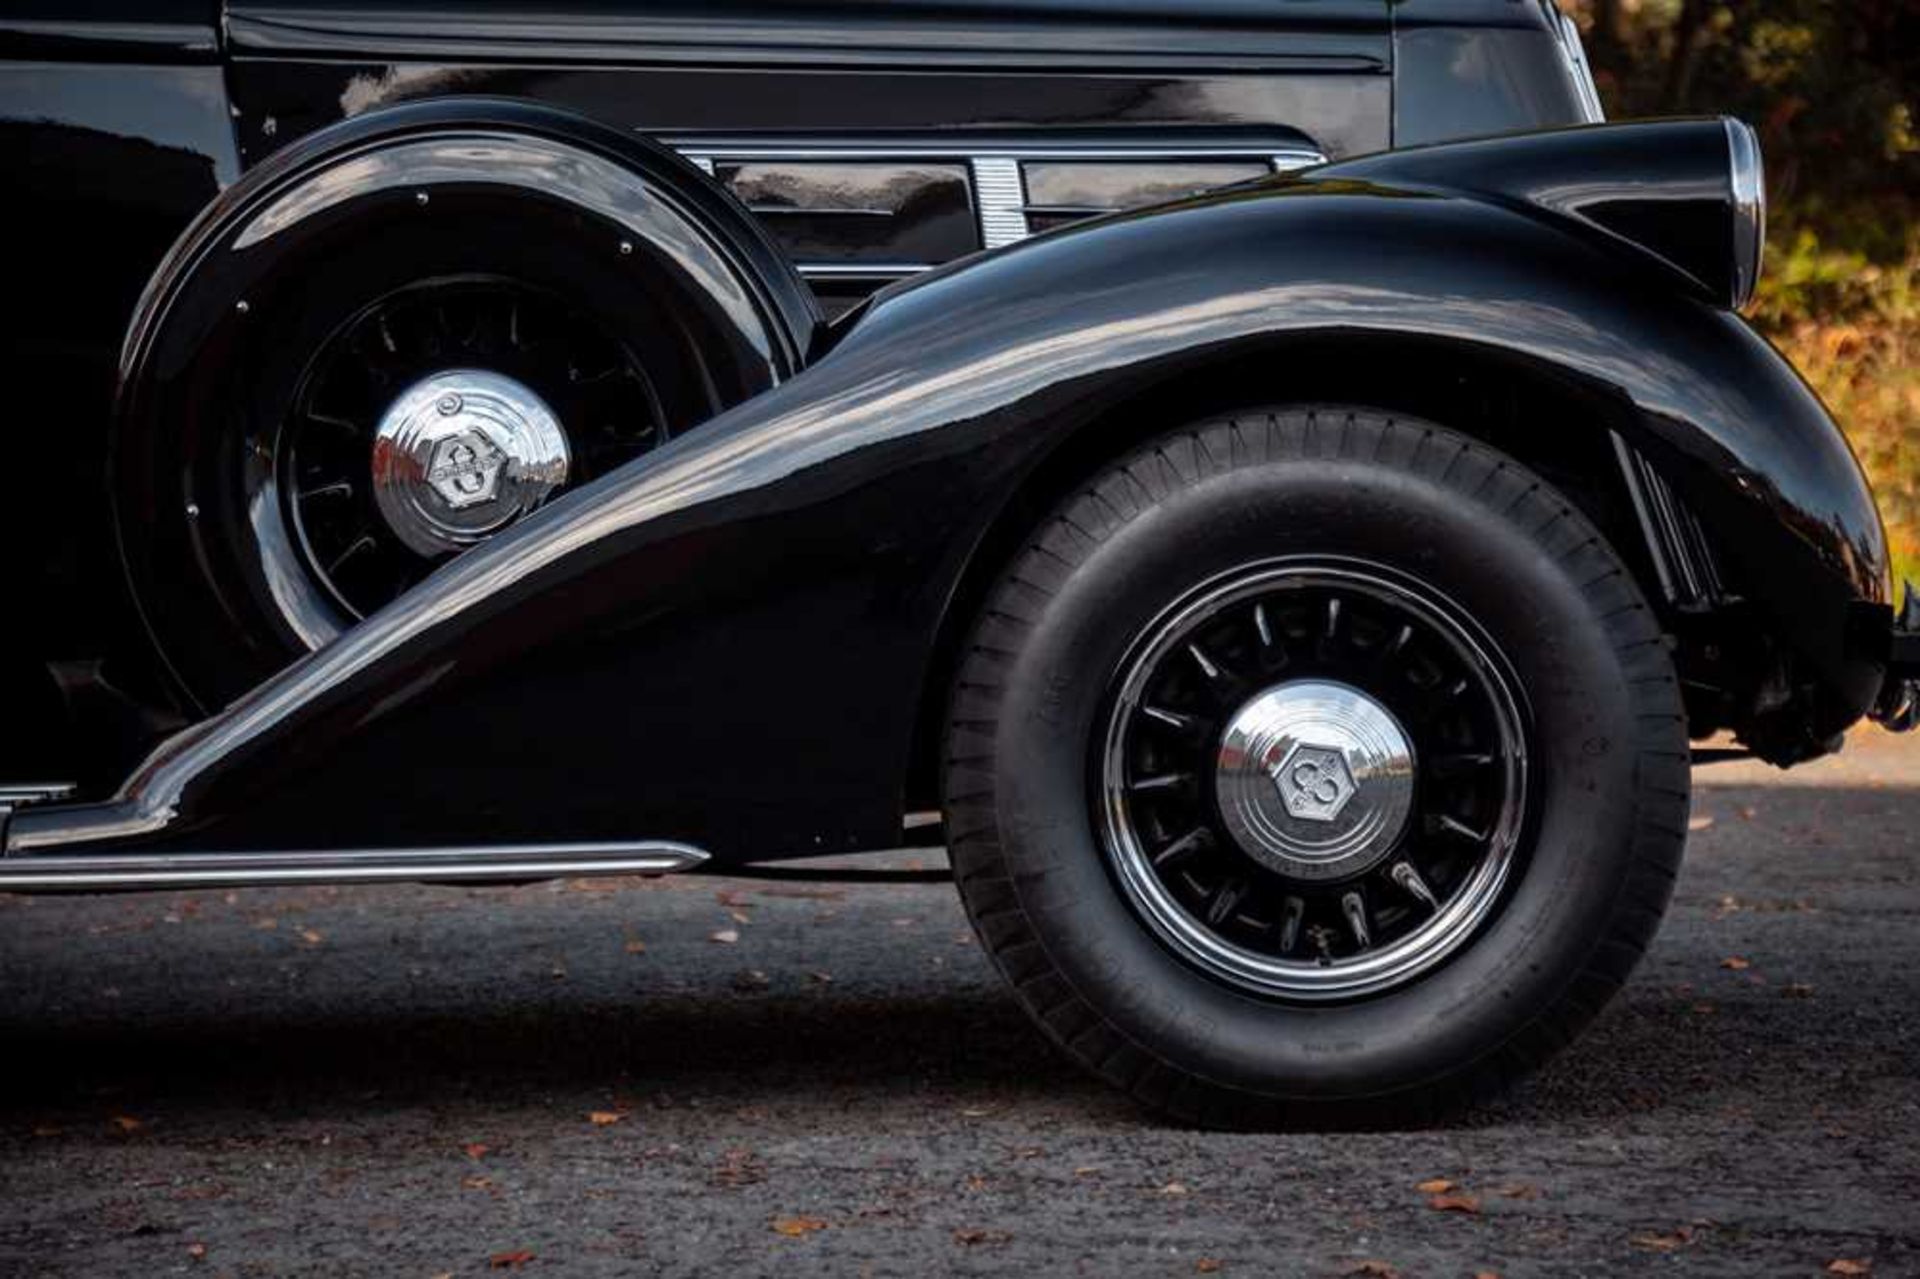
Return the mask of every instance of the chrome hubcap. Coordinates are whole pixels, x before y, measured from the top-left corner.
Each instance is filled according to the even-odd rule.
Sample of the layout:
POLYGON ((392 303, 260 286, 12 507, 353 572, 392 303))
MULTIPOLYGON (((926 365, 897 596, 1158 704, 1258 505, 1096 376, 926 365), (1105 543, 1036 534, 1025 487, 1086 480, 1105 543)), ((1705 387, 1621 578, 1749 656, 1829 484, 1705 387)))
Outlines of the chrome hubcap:
POLYGON ((435 555, 460 550, 483 539, 539 506, 567 480, 571 460, 567 439, 551 409, 526 385, 497 373, 473 369, 454 369, 430 375, 407 388, 389 407, 376 427, 372 455, 372 485, 377 508, 396 537, 419 555, 435 555))
POLYGON ((1413 747, 1396 719, 1379 702, 1355 688, 1325 680, 1286 681, 1259 694, 1235 712, 1222 737, 1216 760, 1216 798, 1225 826, 1245 852, 1274 872, 1310 881, 1326 881, 1365 873, 1390 853, 1399 839, 1414 801, 1413 747))
POLYGON ((1453 954, 1493 918, 1519 858, 1526 813, 1528 754, 1521 699, 1506 662, 1477 625, 1446 597, 1389 569, 1359 561, 1305 558, 1252 564, 1214 580, 1144 628, 1120 668, 1099 750, 1099 829, 1105 854, 1128 904, 1173 952, 1214 978, 1265 997, 1311 1002, 1372 996, 1412 981, 1453 954))

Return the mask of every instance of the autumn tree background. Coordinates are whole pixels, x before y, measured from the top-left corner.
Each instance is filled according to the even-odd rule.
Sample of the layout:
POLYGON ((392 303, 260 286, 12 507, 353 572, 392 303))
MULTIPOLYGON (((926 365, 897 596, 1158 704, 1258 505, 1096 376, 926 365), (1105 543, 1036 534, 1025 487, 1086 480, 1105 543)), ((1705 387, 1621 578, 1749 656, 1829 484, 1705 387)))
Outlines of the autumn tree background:
POLYGON ((1728 112, 1758 128, 1766 155, 1771 210, 1766 269, 1752 318, 1811 381, 1844 426, 1872 481, 1895 544, 1897 568, 1920 583, 1920 140, 1915 98, 1920 81, 1920 0, 1560 0, 1581 26, 1610 117, 1728 112))

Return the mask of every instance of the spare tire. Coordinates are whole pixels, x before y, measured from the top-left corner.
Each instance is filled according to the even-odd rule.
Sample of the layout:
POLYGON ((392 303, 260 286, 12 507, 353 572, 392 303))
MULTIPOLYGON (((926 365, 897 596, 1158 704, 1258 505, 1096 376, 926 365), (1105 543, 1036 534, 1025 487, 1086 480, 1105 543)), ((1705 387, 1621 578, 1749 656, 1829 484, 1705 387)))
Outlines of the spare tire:
POLYGON ((312 135, 251 172, 184 234, 144 297, 124 355, 111 464, 117 529, 135 598, 169 669, 201 709, 213 709, 393 599, 438 565, 558 495, 621 466, 801 368, 821 320, 808 288, 743 207, 708 177, 660 147, 589 120, 522 102, 450 99, 395 108, 312 135))

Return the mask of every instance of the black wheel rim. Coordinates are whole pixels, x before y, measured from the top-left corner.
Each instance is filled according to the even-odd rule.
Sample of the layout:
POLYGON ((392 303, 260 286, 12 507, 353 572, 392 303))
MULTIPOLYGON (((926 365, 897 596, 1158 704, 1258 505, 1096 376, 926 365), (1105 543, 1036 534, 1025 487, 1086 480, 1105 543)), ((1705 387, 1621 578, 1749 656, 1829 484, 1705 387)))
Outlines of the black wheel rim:
MULTIPOLYGON (((1323 1001, 1374 995, 1409 982, 1441 963, 1491 920, 1516 867, 1527 807, 1528 749, 1522 702, 1506 661, 1479 627, 1440 594, 1378 565, 1313 559, 1254 564, 1215 579, 1144 628, 1121 667, 1096 755, 1099 803, 1096 821, 1110 865, 1132 907, 1179 956, 1235 987, 1282 1000, 1323 1001), (1404 729, 1410 762, 1405 819, 1322 876, 1315 863, 1278 861, 1223 814, 1221 781, 1228 729, 1273 692, 1342 690, 1404 729)), ((1401 785, 1383 778, 1350 787, 1401 785)), ((1276 800, 1287 794, 1275 776, 1276 800)))
POLYGON ((671 429, 644 362, 601 323, 551 292, 508 278, 474 275, 427 279, 388 293, 358 311, 320 344, 300 375, 285 419, 254 447, 266 455, 254 469, 249 504, 266 577, 288 623, 311 648, 401 594, 448 557, 422 554, 396 537, 375 503, 369 468, 375 432, 388 406, 413 383, 448 369, 479 369, 516 380, 552 408, 572 452, 567 487, 574 487, 660 445, 671 429))

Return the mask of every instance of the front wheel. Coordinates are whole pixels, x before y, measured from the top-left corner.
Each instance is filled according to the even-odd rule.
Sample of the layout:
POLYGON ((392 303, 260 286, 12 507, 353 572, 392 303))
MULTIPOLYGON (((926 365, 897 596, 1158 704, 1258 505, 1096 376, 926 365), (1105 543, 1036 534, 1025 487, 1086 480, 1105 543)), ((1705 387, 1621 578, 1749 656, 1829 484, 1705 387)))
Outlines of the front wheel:
POLYGON ((948 732, 946 802, 956 879, 981 940, 1041 1027, 1075 1058, 1142 1099, 1186 1120, 1230 1126, 1387 1122, 1425 1117, 1501 1085, 1567 1040, 1618 987, 1656 929, 1678 865, 1686 823, 1689 755, 1677 685, 1658 625, 1625 568, 1574 505, 1509 458, 1438 426, 1356 410, 1318 408, 1238 415, 1161 438, 1094 479, 1034 534, 987 604, 957 678, 948 732))

